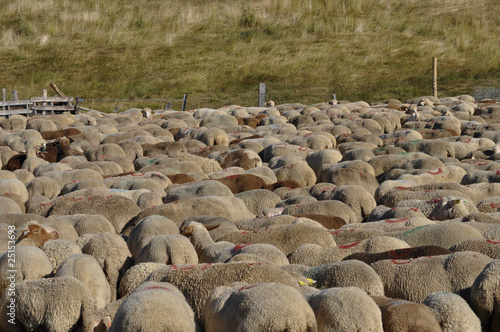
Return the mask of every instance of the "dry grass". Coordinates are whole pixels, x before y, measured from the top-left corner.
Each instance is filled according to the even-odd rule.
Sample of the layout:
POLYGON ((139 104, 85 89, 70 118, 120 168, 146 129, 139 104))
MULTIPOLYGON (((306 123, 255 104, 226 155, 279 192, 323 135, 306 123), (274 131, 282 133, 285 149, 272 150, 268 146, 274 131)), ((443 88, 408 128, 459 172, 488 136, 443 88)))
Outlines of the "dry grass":
MULTIPOLYGON (((189 92, 188 107, 217 107, 227 104, 256 105, 259 81, 267 83, 268 97, 281 103, 290 102, 311 103, 328 100, 333 92, 341 99, 375 101, 390 98, 404 99, 431 93, 431 68, 433 55, 439 58, 439 86, 441 95, 471 93, 476 86, 500 87, 500 8, 496 0, 337 0, 268 0, 246 1, 166 0, 134 1, 4 0, 5 5, 0 13, 0 75, 3 88, 19 90, 22 98, 37 95, 53 81, 68 94, 85 98, 181 98, 185 92, 189 92)), ((98 104, 83 104, 100 109, 113 109, 116 105, 98 104)), ((120 107, 142 106, 124 104, 120 107)))

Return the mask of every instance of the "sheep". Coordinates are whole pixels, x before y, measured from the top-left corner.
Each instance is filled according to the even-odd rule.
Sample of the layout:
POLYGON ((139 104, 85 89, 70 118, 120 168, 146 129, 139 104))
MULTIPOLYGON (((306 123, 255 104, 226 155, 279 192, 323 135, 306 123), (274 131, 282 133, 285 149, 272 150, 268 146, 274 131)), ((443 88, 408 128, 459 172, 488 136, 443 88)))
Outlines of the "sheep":
POLYGON ((61 193, 61 187, 57 181, 51 178, 44 176, 37 177, 27 183, 26 188, 30 198, 37 195, 41 195, 53 200, 55 198, 61 193))
POLYGON ((74 192, 62 197, 56 199, 47 203, 42 203, 43 205, 29 212, 39 211, 46 216, 72 214, 99 214, 106 218, 115 228, 116 233, 120 233, 127 222, 141 211, 135 202, 125 197, 113 194, 108 191, 104 191, 100 188, 84 190, 74 192), (42 211, 48 208, 51 210, 42 211))
POLYGON ((326 228, 330 230, 333 229, 337 229, 341 227, 346 224, 345 220, 339 217, 333 216, 329 216, 317 214, 310 214, 305 213, 307 214, 293 214, 292 216, 299 218, 305 218, 313 220, 319 223, 326 228))
POLYGON ((317 177, 313 169, 304 161, 300 161, 302 162, 296 163, 288 164, 273 170, 275 174, 278 181, 293 180, 297 182, 302 187, 304 187, 316 184, 317 177))
POLYGON ((207 332, 242 331, 317 331, 317 325, 313 310, 304 298, 296 288, 283 284, 269 282, 252 284, 238 283, 231 286, 222 286, 213 290, 203 306, 201 319, 207 332))
POLYGON ((382 260, 393 259, 398 259, 400 260, 423 257, 427 257, 439 255, 449 255, 453 253, 453 251, 447 249, 439 246, 433 245, 428 245, 426 246, 414 247, 408 248, 396 249, 382 252, 374 253, 360 252, 351 254, 343 258, 343 260, 351 260, 353 259, 361 261, 367 264, 371 264, 378 261, 382 260))
POLYGON ((439 322, 443 332, 481 332, 481 322, 474 312, 463 298, 453 293, 441 292, 437 292, 428 295, 421 304, 423 304, 428 306, 434 314, 439 322))
POLYGON ((148 263, 140 263, 133 266, 126 271, 120 283, 119 288, 119 297, 123 298, 127 297, 130 293, 146 280, 150 273, 167 265, 166 264, 160 263, 146 262, 148 263))
POLYGON ((500 246, 498 245, 500 242, 488 239, 468 239, 470 240, 465 240, 454 245, 449 249, 453 252, 466 251, 473 251, 478 252, 487 256, 493 259, 500 259, 500 246))
POLYGON ((242 254, 254 254, 258 257, 265 259, 265 261, 280 266, 289 264, 288 260, 284 254, 275 246, 265 243, 254 243, 237 245, 223 240, 216 242, 212 239, 208 231, 219 227, 219 225, 204 225, 195 221, 186 221, 180 227, 182 235, 189 237, 198 255, 200 263, 216 263, 228 261, 235 256, 242 254))
POLYGON ((283 214, 289 214, 293 215, 298 214, 316 214, 334 216, 340 217, 345 220, 346 223, 354 223, 358 221, 356 215, 352 209, 344 203, 340 201, 327 200, 325 201, 319 201, 305 204, 301 205, 293 205, 285 207, 283 214))
POLYGON ((193 311, 178 288, 171 284, 163 282, 146 282, 135 289, 121 304, 115 315, 109 330, 110 332, 117 331, 156 331, 160 330, 169 331, 199 331, 193 311))
POLYGON ((411 246, 438 245, 445 248, 449 248, 455 244, 470 239, 482 239, 483 237, 480 231, 469 225, 461 222, 449 222, 441 224, 430 224, 421 226, 408 230, 399 232, 391 235, 406 242, 411 246))
POLYGON ((229 188, 233 194, 239 193, 250 190, 259 189, 267 189, 267 183, 260 177, 256 175, 250 174, 238 174, 234 175, 223 177, 225 178, 215 179, 215 180, 220 182, 229 188))
POLYGON ((58 239, 54 240, 50 240, 46 242, 40 247, 45 253, 49 259, 52 265, 53 269, 52 273, 55 273, 62 262, 67 258, 73 255, 83 254, 82 253, 80 246, 73 241, 64 239, 58 239))
POLYGON ((320 170, 320 174, 318 176, 318 182, 328 182, 337 186, 346 185, 357 185, 363 183, 366 190, 373 196, 376 190, 379 185, 375 177, 371 174, 364 172, 356 171, 355 169, 330 167, 325 169, 320 170))
POLYGON ((362 290, 356 287, 338 287, 336 288, 330 288, 319 291, 315 291, 310 294, 307 294, 306 298, 309 304, 314 311, 318 327, 318 331, 364 331, 383 332, 382 315, 380 309, 370 296, 369 296, 362 290))
POLYGON ((154 207, 150 207, 143 210, 130 220, 123 230, 122 234, 127 235, 137 222, 151 215, 159 215, 166 216, 180 226, 183 220, 192 215, 209 215, 223 217, 231 220, 235 220, 248 218, 252 219, 256 216, 248 210, 243 201, 235 197, 219 196, 206 196, 204 197, 192 197, 178 200, 174 202, 154 207))
POLYGON ((36 221, 32 220, 24 225, 17 229, 17 234, 16 246, 33 246, 40 247, 47 241, 53 239, 58 239, 60 236, 60 232, 57 230, 49 226, 44 224, 40 224, 36 221))
POLYGON ((14 294, 5 291, 0 299, 1 311, 0 327, 5 331, 45 330, 57 332, 64 332, 72 330, 79 325, 79 320, 83 321, 83 331, 91 331, 93 327, 89 323, 90 318, 96 308, 94 299, 87 286, 79 280, 70 276, 60 277, 21 282, 16 285, 14 294), (15 311, 7 306, 13 299, 15 300, 15 311))
POLYGON ((219 241, 227 241, 235 244, 260 243, 267 243, 275 246, 288 256, 304 243, 309 243, 316 244, 322 247, 329 247, 336 246, 332 236, 325 228, 309 223, 298 223, 296 224, 272 226, 265 229, 260 229, 252 232, 242 231, 229 233, 219 238, 219 241))
POLYGON ((477 208, 470 202, 468 200, 458 196, 448 196, 444 197, 437 197, 427 200, 404 200, 396 204, 395 207, 410 207, 418 209, 427 217, 432 220, 448 220, 465 216, 472 212, 477 212, 477 208))
POLYGON ((0 194, 5 194, 7 193, 19 195, 22 202, 25 203, 29 200, 29 195, 24 183, 16 178, 17 179, 0 179, 0 194))
POLYGON ((491 263, 487 264, 483 271, 477 276, 472 285, 470 292, 470 299, 471 307, 478 316, 481 321, 481 324, 484 331, 497 331, 500 325, 500 312, 498 302, 500 291, 498 282, 499 268, 500 267, 499 260, 493 260, 491 263))
POLYGON ((127 241, 127 245, 134 259, 136 258, 139 251, 147 242, 155 236, 159 235, 174 234, 179 234, 179 230, 177 225, 171 220, 165 217, 157 215, 152 215, 139 221, 137 225, 132 229, 128 237, 127 241))
POLYGON ((405 242, 394 237, 382 236, 373 236, 373 237, 343 245, 332 247, 321 247, 312 243, 308 243, 301 246, 288 257, 291 264, 301 264, 309 266, 317 266, 339 261, 351 254, 355 252, 361 252, 370 253, 407 248, 410 246, 405 242))
POLYGON ((245 171, 253 168, 262 166, 262 161, 258 154, 252 150, 246 149, 239 149, 237 150, 231 150, 222 153, 219 157, 221 159, 220 162, 222 168, 226 168, 234 166, 242 167, 245 171))
POLYGON ((201 264, 195 265, 166 265, 159 269, 154 271, 148 276, 147 281, 157 281, 168 282, 178 287, 185 296, 187 301, 193 309, 197 318, 201 317, 203 307, 210 294, 210 292, 220 286, 228 286, 236 282, 254 283, 271 282, 281 283, 287 285, 295 287, 299 287, 298 280, 290 274, 272 264, 264 263, 234 262, 230 263, 201 264))
POLYGON ((357 287, 363 290, 369 295, 384 295, 384 284, 373 268, 363 262, 352 260, 327 264, 305 270, 302 274, 306 277, 316 281, 315 288, 324 289, 335 287, 357 287))
POLYGON ((135 263, 152 262, 162 263, 175 265, 190 264, 198 264, 198 256, 196 250, 187 238, 178 234, 169 234, 165 235, 159 235, 154 237, 145 245, 138 252, 135 259, 135 263))
POLYGON ((413 160, 413 159, 430 157, 427 153, 419 152, 406 152, 404 153, 379 155, 369 160, 369 164, 373 167, 374 171, 374 176, 378 177, 386 173, 396 164, 401 161, 413 160))
POLYGON ((256 215, 259 215, 262 210, 268 208, 272 208, 277 205, 281 201, 280 197, 271 191, 263 189, 255 189, 236 194, 235 196, 243 201, 249 210, 256 215))
MULTIPOLYGON (((76 128, 67 128, 65 129, 56 130, 42 131, 40 132, 41 136, 44 140, 54 140, 62 137, 66 137, 68 138, 82 134, 82 132, 76 128)), ((38 120, 39 121, 43 119, 38 120)))
POLYGON ((52 265, 46 254, 39 248, 31 246, 24 246, 20 247, 8 246, 9 251, 4 252, 0 257, 0 292, 2 292, 9 287, 12 291, 12 283, 18 283, 24 280, 34 280, 50 276, 52 272, 52 265))
POLYGON ((168 203, 187 198, 191 197, 214 196, 227 196, 232 197, 233 193, 230 188, 223 181, 211 180, 206 181, 190 182, 182 185, 174 186, 167 188, 165 198, 163 199, 164 203, 168 203))
POLYGON ((200 133, 196 138, 208 146, 215 145, 221 145, 228 146, 229 144, 229 139, 226 133, 226 132, 221 129, 217 128, 208 128, 208 129, 200 133))
POLYGON ((474 281, 488 263, 492 261, 490 257, 474 252, 460 252, 449 255, 444 255, 404 260, 381 260, 370 265, 377 273, 383 281, 386 296, 404 299, 409 301, 420 302, 424 300, 426 296, 434 292, 441 291, 453 292, 461 296, 467 296, 474 281))
POLYGON ((430 308, 423 304, 403 300, 395 298, 391 298, 384 296, 372 296, 372 298, 381 310, 383 326, 385 332, 414 331, 441 332, 442 330, 440 325, 430 308))
POLYGON ((111 301, 116 301, 118 288, 121 279, 132 263, 131 254, 124 239, 119 235, 111 233, 100 233, 90 239, 82 249, 82 253, 93 256, 97 261, 101 267, 111 288, 111 301))
POLYGON ((24 213, 25 209, 23 210, 20 206, 24 207, 24 205, 19 205, 15 200, 5 196, 1 195, 0 198, 0 213, 5 214, 17 214, 24 213))
POLYGON ((111 302, 111 291, 110 286, 102 269, 98 261, 93 256, 84 254, 70 256, 62 262, 56 272, 54 277, 72 276, 83 282, 89 288, 91 293, 95 300, 96 309, 99 309, 104 307, 111 302))

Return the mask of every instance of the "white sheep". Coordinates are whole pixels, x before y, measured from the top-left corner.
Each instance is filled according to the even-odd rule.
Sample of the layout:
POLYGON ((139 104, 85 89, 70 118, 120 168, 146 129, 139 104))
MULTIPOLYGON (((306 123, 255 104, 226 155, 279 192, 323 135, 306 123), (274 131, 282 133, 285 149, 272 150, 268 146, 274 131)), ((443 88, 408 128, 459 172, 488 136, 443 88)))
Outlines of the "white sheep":
POLYGON ((154 237, 143 247, 139 250, 135 259, 135 263, 149 262, 153 262, 178 265, 176 264, 198 264, 198 256, 193 246, 187 238, 179 234, 169 234, 165 235, 159 235, 154 237))
POLYGON ((89 239, 83 247, 82 249, 82 253, 93 256, 97 261, 103 271, 110 286, 111 292, 111 302, 117 299, 117 290, 121 279, 127 270, 132 264, 131 254, 124 239, 119 235, 112 233, 105 232, 96 235, 89 239))
POLYGON ((89 323, 90 318, 96 308, 94 299, 87 285, 75 278, 70 276, 24 281, 17 284, 12 295, 8 291, 4 291, 0 299, 1 309, 0 327, 4 331, 14 331, 19 332, 28 330, 32 331, 44 329, 56 332, 66 332, 72 330, 82 318, 83 322, 83 331, 90 332, 93 328, 89 323), (7 307, 11 303, 11 298, 15 300, 15 311, 7 307))
POLYGON ((481 322, 464 298, 453 293, 445 292, 437 292, 428 295, 422 303, 428 306, 432 311, 438 320, 444 332, 481 332, 481 322))
POLYGON ((55 277, 72 276, 83 282, 90 290, 95 300, 96 307, 99 309, 104 307, 111 302, 111 291, 110 286, 102 269, 98 261, 92 256, 84 254, 79 255, 75 255, 68 258, 63 261, 57 270, 55 277))
POLYGON ((420 302, 424 300, 427 295, 439 291, 443 291, 457 293, 458 295, 465 296, 476 279, 484 269, 492 260, 488 257, 479 253, 471 252, 460 252, 449 255, 443 255, 402 260, 383 260, 370 264, 383 281, 385 290, 385 295, 391 297, 404 299, 409 301, 420 302))
POLYGON ((3 253, 0 257, 0 292, 3 292, 7 288, 15 288, 13 285, 24 280, 33 280, 49 276, 52 272, 52 265, 46 254, 39 248, 31 246, 26 246, 16 247, 12 244, 9 248, 10 250, 3 253), (14 262, 14 266, 10 265, 14 262))
POLYGON ((373 268, 369 265, 363 262, 355 260, 348 261, 344 261, 327 264, 305 270, 302 274, 308 278, 316 281, 314 286, 319 289, 325 289, 335 287, 357 287, 365 291, 368 295, 375 296, 384 294, 384 285, 380 277, 373 268))
POLYGON ((492 260, 477 277, 473 283, 470 292, 470 298, 471 306, 480 319, 484 331, 494 331, 498 329, 500 318, 500 312, 498 303, 500 296, 500 289, 498 279, 499 274, 500 275, 500 260, 492 260))
POLYGON ((335 287, 313 292, 305 297, 315 313, 318 331, 364 331, 383 332, 382 315, 379 308, 372 298, 362 290, 356 287, 335 287))
POLYGON ((152 282, 150 281, 143 284, 138 287, 123 301, 115 315, 109 331, 114 332, 141 331, 145 332, 164 331, 181 331, 192 332, 199 331, 193 311, 178 288, 171 284, 163 282, 152 282))
POLYGON ((243 254, 252 254, 262 258, 267 262, 280 266, 289 264, 288 260, 282 251, 272 245, 264 243, 259 243, 235 245, 226 241, 221 241, 215 242, 211 237, 208 231, 216 228, 220 225, 204 225, 195 221, 189 221, 181 225, 182 234, 189 237, 197 253, 201 263, 212 263, 225 262, 238 255, 243 254))
POLYGON ((202 317, 204 327, 207 332, 256 331, 316 331, 317 325, 313 310, 298 290, 288 285, 270 282, 253 284, 237 283, 231 286, 221 286, 212 291, 203 308, 202 317))

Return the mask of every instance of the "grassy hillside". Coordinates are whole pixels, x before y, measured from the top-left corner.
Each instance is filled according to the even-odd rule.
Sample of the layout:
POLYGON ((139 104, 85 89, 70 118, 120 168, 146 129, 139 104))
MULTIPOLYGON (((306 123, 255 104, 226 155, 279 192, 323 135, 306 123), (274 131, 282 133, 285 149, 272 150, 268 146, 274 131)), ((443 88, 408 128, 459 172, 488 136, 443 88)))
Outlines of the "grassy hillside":
MULTIPOLYGON (((189 92, 188 107, 218 107, 228 104, 253 105, 257 103, 259 81, 267 84, 267 97, 280 103, 291 102, 311 103, 328 100, 333 92, 339 99, 377 101, 388 98, 404 99, 432 93, 432 57, 438 57, 439 94, 443 96, 471 93, 477 87, 500 87, 500 7, 497 0, 270 0, 241 1, 231 0, 79 0, 1 0, 0 23, 0 87, 19 90, 20 98, 38 95, 54 81, 66 94, 85 98, 181 98, 185 92, 189 92)), ((83 103, 83 106, 112 110, 118 103, 83 103)), ((123 107, 137 106, 137 102, 118 104, 123 107)), ((162 107, 164 103, 155 103, 150 107, 162 107)))

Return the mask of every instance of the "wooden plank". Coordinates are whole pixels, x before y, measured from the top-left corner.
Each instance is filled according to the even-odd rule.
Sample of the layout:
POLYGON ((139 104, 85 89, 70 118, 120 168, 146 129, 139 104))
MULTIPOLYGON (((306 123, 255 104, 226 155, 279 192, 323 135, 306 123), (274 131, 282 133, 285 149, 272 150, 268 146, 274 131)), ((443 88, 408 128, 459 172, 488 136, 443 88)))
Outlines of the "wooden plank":
POLYGON ((54 82, 50 83, 50 85, 55 91, 59 96, 64 97, 65 97, 65 94, 58 88, 54 82))
POLYGON ((71 105, 67 106, 40 106, 34 105, 30 108, 34 111, 74 111, 74 106, 71 105))
POLYGON ((15 101, 10 101, 0 102, 0 107, 5 106, 24 106, 28 105, 27 106, 31 105, 31 102, 28 100, 17 100, 15 101))
POLYGON ((72 97, 31 97, 30 100, 33 104, 34 103, 51 102, 54 103, 68 103, 74 101, 74 98, 72 97))
POLYGON ((20 110, 14 110, 4 111, 0 111, 0 116, 4 116, 19 115, 31 115, 32 113, 32 111, 28 109, 22 109, 20 110))

